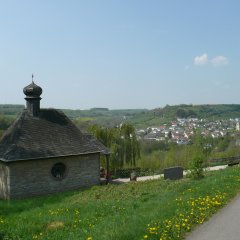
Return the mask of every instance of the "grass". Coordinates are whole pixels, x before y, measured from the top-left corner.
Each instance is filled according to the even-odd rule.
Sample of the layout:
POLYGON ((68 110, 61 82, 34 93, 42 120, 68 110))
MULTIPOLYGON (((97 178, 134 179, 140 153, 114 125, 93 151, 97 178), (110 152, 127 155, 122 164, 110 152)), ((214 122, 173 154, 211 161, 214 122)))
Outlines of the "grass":
POLYGON ((220 208, 224 205, 240 191, 240 167, 233 167, 224 170, 208 173, 204 179, 197 181, 185 178, 185 179, 178 181, 155 180, 143 182, 134 182, 126 184, 118 185, 96 186, 85 190, 43 197, 22 200, 0 201, 0 239, 22 239, 26 240, 31 239, 59 239, 101 240, 110 239, 115 240, 154 239, 183 239, 185 234, 193 229, 197 224, 201 224, 220 208))

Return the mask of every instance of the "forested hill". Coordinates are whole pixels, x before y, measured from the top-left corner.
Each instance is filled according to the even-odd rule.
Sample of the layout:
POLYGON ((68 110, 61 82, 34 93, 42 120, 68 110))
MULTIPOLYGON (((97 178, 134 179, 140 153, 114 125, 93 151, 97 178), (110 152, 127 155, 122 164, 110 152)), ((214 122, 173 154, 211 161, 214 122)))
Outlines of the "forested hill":
MULTIPOLYGON (((171 121, 177 118, 203 118, 215 120, 220 119, 236 118, 240 118, 240 104, 236 104, 202 105, 185 105, 176 105, 172 106, 168 105, 162 108, 156 108, 151 110, 143 109, 133 109, 111 110, 107 108, 94 108, 87 110, 80 110, 62 109, 62 111, 76 123, 76 124, 86 126, 97 123, 98 124, 108 126, 114 126, 119 124, 124 121, 128 121, 134 124, 135 127, 144 127, 156 125, 171 121)), ((0 104, 0 117, 5 117, 14 118, 24 109, 24 105, 18 105, 0 104)), ((5 119, 7 122, 11 119, 5 119)))
POLYGON ((168 105, 162 108, 157 108, 144 113, 140 113, 134 116, 130 121, 137 127, 143 127, 156 125, 171 121, 177 118, 202 118, 212 120, 223 119, 236 118, 240 118, 240 104, 227 104, 209 105, 211 104, 205 105, 185 105, 176 105, 172 106, 168 105))
POLYGON ((185 105, 176 105, 172 106, 168 105, 162 108, 156 108, 151 110, 143 109, 133 109, 111 110, 103 108, 95 108, 88 110, 63 110, 70 118, 74 119, 80 123, 91 123, 91 122, 109 126, 109 125, 113 126, 118 124, 125 120, 133 123, 137 127, 147 127, 153 125, 162 124, 162 123, 171 121, 177 118, 203 118, 212 120, 223 119, 236 118, 240 118, 240 104, 236 104, 202 105, 185 105))
POLYGON ((10 104, 0 104, 0 115, 15 116, 19 113, 24 109, 24 105, 10 104))
POLYGON ((207 118, 211 117, 218 118, 231 118, 235 117, 240 116, 240 104, 223 104, 213 105, 207 104, 209 105, 185 105, 167 106, 161 109, 155 109, 156 114, 160 114, 158 115, 165 114, 169 116, 169 117, 176 116, 180 118, 196 117, 201 118, 207 118))
MULTIPOLYGON (((118 125, 125 120, 128 120, 134 117, 135 115, 142 114, 150 110, 144 109, 126 109, 110 110, 107 108, 93 108, 88 110, 79 110, 63 109, 59 109, 62 111, 80 127, 83 129, 87 128, 89 125, 96 124, 107 126, 111 126, 112 127, 118 125)), ((7 129, 11 124, 20 112, 22 112, 25 107, 24 105, 20 105, 0 104, 0 138, 3 132, 3 131, 7 129)))

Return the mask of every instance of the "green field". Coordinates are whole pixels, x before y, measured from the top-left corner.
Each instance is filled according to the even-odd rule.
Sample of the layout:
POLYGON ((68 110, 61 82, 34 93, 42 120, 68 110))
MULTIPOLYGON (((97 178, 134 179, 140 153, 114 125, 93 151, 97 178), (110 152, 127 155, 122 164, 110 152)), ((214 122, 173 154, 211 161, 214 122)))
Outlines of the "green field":
POLYGON ((206 177, 201 180, 192 180, 188 178, 178 181, 155 180, 143 182, 133 182, 128 184, 97 186, 88 189, 45 197, 22 200, 0 201, 0 239, 22 239, 26 240, 31 239, 54 239, 58 240, 63 239, 79 240, 84 239, 108 240, 171 239, 183 239, 185 234, 193 229, 196 224, 200 224, 207 219, 215 212, 224 205, 240 191, 240 167, 233 167, 225 170, 208 173, 206 177))

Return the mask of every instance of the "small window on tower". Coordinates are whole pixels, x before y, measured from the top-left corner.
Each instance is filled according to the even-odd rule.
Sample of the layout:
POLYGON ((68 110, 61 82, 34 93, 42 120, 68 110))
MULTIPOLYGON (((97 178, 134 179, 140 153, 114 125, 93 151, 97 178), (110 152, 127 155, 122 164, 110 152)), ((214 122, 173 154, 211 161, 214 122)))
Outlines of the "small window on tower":
POLYGON ((62 163, 57 163, 55 164, 54 164, 51 170, 51 173, 53 177, 59 180, 63 179, 65 177, 66 171, 66 166, 62 163))

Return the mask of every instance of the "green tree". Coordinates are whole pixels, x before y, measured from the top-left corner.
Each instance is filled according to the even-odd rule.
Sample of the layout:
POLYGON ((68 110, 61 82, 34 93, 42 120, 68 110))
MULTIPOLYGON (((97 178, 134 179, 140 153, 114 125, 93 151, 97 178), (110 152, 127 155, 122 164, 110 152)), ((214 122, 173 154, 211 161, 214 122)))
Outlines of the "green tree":
POLYGON ((204 177, 203 161, 203 157, 200 155, 196 154, 193 159, 191 163, 190 164, 190 170, 191 174, 190 176, 194 179, 200 179, 204 177))
POLYGON ((139 159, 140 155, 140 145, 138 141, 135 133, 135 129, 132 124, 128 123, 124 123, 120 128, 120 133, 123 145, 124 151, 124 162, 132 167, 136 165, 136 160, 139 159))
POLYGON ((0 115, 0 130, 6 130, 12 123, 14 119, 15 118, 9 117, 7 117, 3 115, 0 115))
POLYGON ((183 108, 182 110, 181 108, 176 111, 176 116, 180 118, 187 118, 188 117, 187 113, 183 108))
POLYGON ((227 137, 221 138, 220 137, 218 144, 217 143, 217 148, 219 152, 223 152, 226 151, 230 143, 230 138, 226 136, 227 137))
POLYGON ((116 128, 105 128, 98 125, 94 125, 89 128, 89 131, 100 141, 107 147, 110 149, 111 153, 110 157, 111 167, 115 168, 119 168, 125 166, 130 166, 132 167, 136 165, 136 161, 140 158, 140 145, 137 139, 134 127, 128 123, 123 123, 120 127, 116 128))

